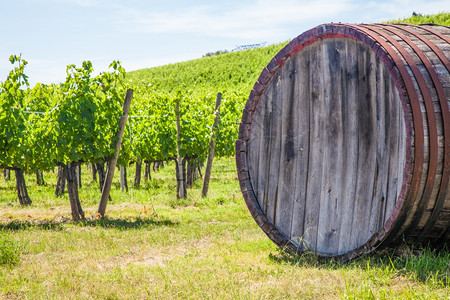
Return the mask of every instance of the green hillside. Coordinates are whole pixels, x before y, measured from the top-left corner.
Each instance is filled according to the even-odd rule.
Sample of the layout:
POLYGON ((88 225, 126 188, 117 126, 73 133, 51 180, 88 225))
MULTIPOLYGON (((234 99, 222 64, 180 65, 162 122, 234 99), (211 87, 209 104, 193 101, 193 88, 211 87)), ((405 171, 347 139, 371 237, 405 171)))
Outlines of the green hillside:
POLYGON ((238 132, 238 125, 243 107, 250 92, 262 69, 269 63, 272 58, 286 43, 282 43, 266 47, 205 57, 195 60, 135 71, 127 74, 129 81, 136 91, 132 114, 149 117, 132 120, 131 127, 137 131, 141 128, 146 128, 146 133, 144 137, 133 140, 132 144, 136 146, 134 152, 140 155, 137 159, 152 160, 166 159, 175 156, 176 145, 175 110, 176 102, 179 102, 181 119, 181 151, 184 157, 193 157, 206 158, 208 143, 214 108, 215 99, 218 92, 222 93, 221 120, 217 133, 216 155, 221 156, 234 156, 234 145, 238 132), (153 145, 154 152, 147 148, 149 144, 153 145), (154 119, 158 115, 163 118, 154 119))
POLYGON ((242 51, 225 53, 219 55, 204 57, 199 59, 157 67, 139 70, 128 73, 129 79, 135 82, 144 82, 149 85, 151 90, 163 90, 169 92, 175 91, 181 88, 189 90, 196 90, 209 89, 209 92, 224 91, 231 91, 231 87, 251 88, 258 77, 260 72, 268 63, 271 59, 286 43, 281 43, 274 45, 242 51))
POLYGON ((399 23, 420 24, 433 23, 448 26, 450 26, 450 12, 441 12, 437 14, 429 14, 427 15, 417 14, 410 16, 412 17, 399 19, 389 21, 388 23, 399 23))

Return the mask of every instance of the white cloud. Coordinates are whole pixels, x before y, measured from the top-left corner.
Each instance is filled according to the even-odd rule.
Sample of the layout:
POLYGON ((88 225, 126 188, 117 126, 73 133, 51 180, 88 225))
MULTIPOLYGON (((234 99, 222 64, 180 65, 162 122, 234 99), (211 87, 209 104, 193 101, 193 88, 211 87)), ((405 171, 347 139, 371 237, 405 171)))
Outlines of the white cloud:
POLYGON ((148 11, 124 7, 120 10, 126 11, 127 18, 122 18, 125 30, 132 32, 159 33, 182 33, 231 38, 252 39, 270 38, 282 35, 283 32, 287 32, 290 25, 309 24, 308 28, 326 22, 374 22, 411 15, 413 11, 424 13, 434 13, 450 9, 448 0, 393 0, 366 1, 350 0, 339 1, 333 0, 311 0, 307 1, 283 0, 276 1, 272 0, 257 0, 243 2, 240 6, 236 5, 233 9, 224 10, 218 13, 216 9, 219 4, 215 3, 208 6, 191 6, 187 8, 181 6, 179 10, 165 11, 148 11))
POLYGON ((290 24, 303 23, 316 19, 324 19, 341 14, 350 9, 353 3, 349 0, 343 1, 320 0, 308 1, 281 0, 283 1, 257 0, 236 7, 232 10, 227 10, 220 13, 213 12, 214 6, 199 6, 177 11, 148 12, 135 9, 126 9, 127 21, 124 22, 128 31, 152 33, 185 33, 236 38, 260 38, 277 36, 285 29, 281 28, 290 24))
POLYGON ((51 3, 56 4, 60 6, 67 4, 83 7, 97 7, 102 5, 106 5, 108 3, 103 0, 29 0, 30 2, 37 3, 51 3))
POLYGON ((367 1, 363 7, 366 9, 370 9, 374 10, 383 11, 389 14, 398 14, 399 11, 410 11, 410 15, 414 11, 425 14, 431 13, 435 13, 447 10, 447 12, 450 8, 450 2, 446 0, 432 0, 428 1, 420 0, 397 0, 393 1, 367 1))
POLYGON ((370 13, 371 14, 379 14, 383 12, 384 16, 378 16, 382 19, 380 21, 395 19, 404 18, 411 16, 413 12, 424 14, 434 14, 445 11, 450 11, 450 2, 447 0, 432 0, 428 1, 420 0, 397 0, 393 1, 385 1, 380 3, 379 1, 369 1, 362 5, 362 9, 361 12, 366 15, 370 13))

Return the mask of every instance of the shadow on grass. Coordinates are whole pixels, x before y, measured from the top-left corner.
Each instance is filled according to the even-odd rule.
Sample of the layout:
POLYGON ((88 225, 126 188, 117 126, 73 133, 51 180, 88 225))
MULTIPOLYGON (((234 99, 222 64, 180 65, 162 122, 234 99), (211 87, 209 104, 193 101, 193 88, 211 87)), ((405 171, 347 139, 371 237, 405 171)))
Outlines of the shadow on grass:
POLYGON ((44 230, 62 230, 63 226, 62 227, 63 222, 47 221, 40 221, 38 222, 34 221, 30 221, 14 220, 7 223, 4 223, 0 224, 0 231, 15 231, 26 230, 32 228, 36 228, 44 230))
POLYGON ((38 221, 33 220, 25 221, 14 220, 5 224, 0 224, 0 231, 14 231, 25 230, 33 228, 45 230, 62 230, 68 226, 83 227, 96 227, 116 229, 123 230, 148 228, 164 226, 176 226, 180 223, 166 219, 144 218, 136 217, 138 218, 116 219, 111 219, 106 217, 101 219, 86 219, 78 222, 74 222, 67 218, 60 218, 60 220, 38 221))
POLYGON ((334 269, 338 268, 343 265, 341 262, 333 261, 328 260, 330 259, 325 259, 310 251, 306 251, 301 254, 297 254, 287 250, 277 249, 277 253, 270 253, 268 258, 272 261, 280 264, 297 265, 300 267, 314 267, 321 268, 334 269))
POLYGON ((404 275, 422 283, 435 285, 444 288, 450 287, 450 253, 449 249, 445 248, 438 250, 427 247, 413 250, 409 248, 406 252, 403 248, 389 249, 379 253, 367 254, 363 256, 346 263, 322 258, 316 254, 311 252, 305 252, 300 255, 279 249, 276 253, 269 253, 269 259, 276 263, 283 264, 296 265, 300 267, 315 268, 320 268, 329 270, 346 269, 364 269, 371 276, 380 276, 380 274, 393 277, 397 276, 404 275))
POLYGON ((167 226, 165 227, 173 226, 177 226, 180 222, 174 222, 168 219, 164 219, 142 218, 139 217, 135 219, 116 219, 104 218, 96 220, 85 220, 74 224, 78 224, 81 226, 99 227, 108 228, 113 228, 123 230, 134 229, 138 229, 150 227, 154 227, 167 226))
POLYGON ((16 187, 15 189, 15 186, 11 186, 13 185, 9 186, 0 186, 0 190, 11 191, 15 191, 16 187))

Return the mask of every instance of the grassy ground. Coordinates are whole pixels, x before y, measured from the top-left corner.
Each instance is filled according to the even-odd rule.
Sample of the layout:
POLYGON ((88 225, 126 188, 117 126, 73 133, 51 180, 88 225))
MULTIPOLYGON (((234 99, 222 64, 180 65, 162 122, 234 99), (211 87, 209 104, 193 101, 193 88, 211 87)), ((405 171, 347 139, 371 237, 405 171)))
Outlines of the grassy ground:
POLYGON ((435 299, 450 299, 450 252, 434 253, 426 249, 417 254, 407 249, 397 253, 393 251, 361 258, 348 264, 320 263, 313 254, 294 257, 278 249, 257 226, 247 210, 239 190, 233 159, 216 159, 208 198, 201 198, 201 181, 190 191, 188 199, 181 201, 175 199, 174 167, 172 163, 153 175, 153 179, 140 189, 131 188, 127 193, 120 192, 118 182, 114 182, 113 201, 107 206, 107 218, 103 220, 94 219, 100 195, 87 170, 83 167, 83 184, 80 195, 88 220, 78 223, 71 222, 67 194, 58 198, 54 196, 54 173, 45 173, 47 185, 43 187, 35 185, 33 176, 26 176, 33 205, 23 208, 18 205, 14 189, 14 177, 10 183, 0 179, 0 299, 172 299, 176 298, 237 299, 435 299))

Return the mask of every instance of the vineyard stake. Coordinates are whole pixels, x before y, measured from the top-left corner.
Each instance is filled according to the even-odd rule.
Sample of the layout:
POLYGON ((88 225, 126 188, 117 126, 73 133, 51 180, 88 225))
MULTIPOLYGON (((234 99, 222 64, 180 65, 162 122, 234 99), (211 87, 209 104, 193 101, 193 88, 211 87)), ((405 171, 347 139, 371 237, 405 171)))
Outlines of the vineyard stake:
POLYGON ((180 119, 179 104, 179 100, 177 100, 176 105, 176 114, 177 120, 176 118, 177 134, 177 151, 176 166, 177 188, 177 198, 181 199, 186 198, 187 194, 186 183, 185 171, 184 167, 185 159, 180 157, 181 147, 181 132, 180 119))
POLYGON ((133 89, 128 89, 126 93, 125 101, 123 107, 123 115, 120 119, 119 124, 119 129, 116 136, 117 137, 117 141, 115 146, 116 150, 114 155, 109 164, 106 174, 105 182, 103 186, 102 193, 97 215, 101 217, 105 216, 106 207, 109 196, 113 178, 115 167, 116 166, 122 141, 124 129, 126 124, 133 93, 133 89))
POLYGON ((219 92, 217 95, 215 106, 215 112, 216 116, 215 117, 213 126, 211 129, 211 135, 209 145, 209 150, 207 160, 203 185, 202 190, 202 196, 205 198, 208 192, 210 177, 212 169, 212 164, 214 156, 215 144, 215 136, 214 131, 218 124, 220 119, 220 110, 221 98, 222 94, 219 92))

